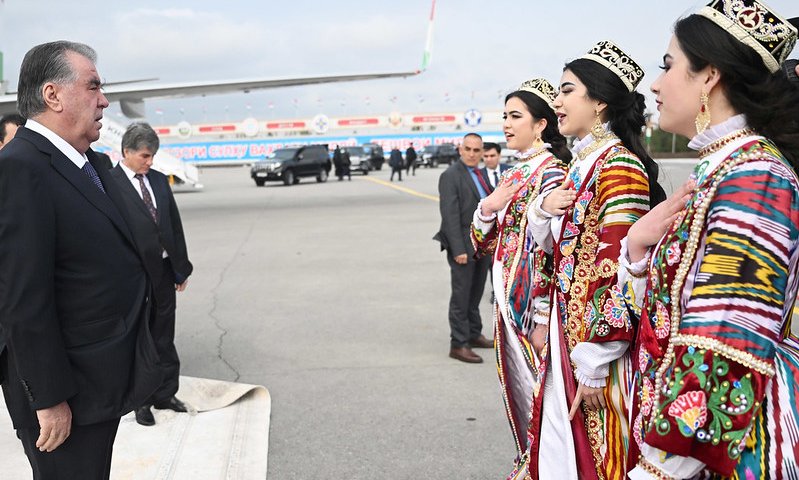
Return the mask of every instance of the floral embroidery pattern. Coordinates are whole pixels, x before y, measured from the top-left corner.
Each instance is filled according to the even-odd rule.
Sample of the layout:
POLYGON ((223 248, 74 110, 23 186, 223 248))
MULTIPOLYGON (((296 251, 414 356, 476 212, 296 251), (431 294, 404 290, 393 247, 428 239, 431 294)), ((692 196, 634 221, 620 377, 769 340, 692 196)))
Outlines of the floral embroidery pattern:
POLYGON ((610 295, 606 300, 604 305, 603 312, 605 319, 612 327, 621 328, 629 324, 629 314, 627 311, 623 296, 616 285, 611 288, 610 295))
POLYGON ((681 252, 679 244, 676 240, 669 247, 666 252, 667 256, 667 263, 671 266, 676 264, 680 260, 681 256, 681 252))
POLYGON ((665 305, 659 300, 656 304, 656 312, 655 333, 657 338, 661 339, 665 338, 669 335, 671 326, 670 315, 665 305))
POLYGON ((668 414, 675 418, 679 426, 681 433, 685 436, 692 436, 700 427, 704 426, 707 419, 707 399, 704 391, 691 391, 677 397, 668 410, 668 414))
POLYGON ((585 190, 578 198, 574 206, 573 220, 574 224, 579 225, 584 223, 587 209, 588 205, 593 198, 593 192, 585 190))
POLYGON ((728 443, 728 453, 731 458, 739 458, 741 451, 740 447, 749 430, 748 422, 737 430, 733 428, 733 418, 747 415, 754 407, 754 392, 750 373, 745 374, 742 378, 730 381, 730 366, 728 361, 718 354, 709 354, 708 350, 689 346, 682 358, 682 365, 674 368, 673 379, 669 382, 657 408, 652 411, 657 433, 667 435, 671 429, 671 425, 667 419, 661 415, 664 406, 669 405, 667 413, 676 420, 680 433, 687 437, 694 437, 697 441, 716 445, 723 441, 728 443), (702 390, 689 392, 679 395, 679 387, 690 380, 695 381, 702 390))

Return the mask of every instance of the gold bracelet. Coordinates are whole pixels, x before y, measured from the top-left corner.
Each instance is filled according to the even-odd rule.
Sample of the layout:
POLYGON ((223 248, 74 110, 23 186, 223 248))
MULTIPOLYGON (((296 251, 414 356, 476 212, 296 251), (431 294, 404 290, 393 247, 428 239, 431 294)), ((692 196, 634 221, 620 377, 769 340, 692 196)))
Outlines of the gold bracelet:
POLYGON ((666 474, 660 469, 647 460, 643 455, 639 455, 639 459, 638 464, 641 468, 649 474, 656 478, 660 480, 676 480, 675 478, 670 476, 666 474))

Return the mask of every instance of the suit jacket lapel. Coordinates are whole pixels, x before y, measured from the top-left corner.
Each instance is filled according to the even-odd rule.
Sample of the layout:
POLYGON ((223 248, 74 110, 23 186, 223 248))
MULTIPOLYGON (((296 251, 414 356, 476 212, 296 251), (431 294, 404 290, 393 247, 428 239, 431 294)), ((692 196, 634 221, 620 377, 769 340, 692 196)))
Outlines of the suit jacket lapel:
POLYGON ((481 182, 481 186, 483 187, 487 194, 492 193, 495 188, 491 186, 491 180, 490 180, 488 172, 486 168, 482 168, 478 170, 479 174, 479 178, 481 182))
POLYGON ((150 175, 148 172, 147 177, 155 198, 157 223, 159 226, 161 222, 163 209, 168 207, 168 200, 166 195, 165 188, 169 188, 169 185, 164 185, 160 178, 155 175, 150 175))
POLYGON ((152 217, 141 197, 132 184, 130 180, 120 166, 118 165, 110 171, 112 177, 113 177, 117 180, 117 184, 120 185, 122 195, 126 195, 133 200, 133 202, 137 207, 148 219, 152 220, 152 217))
POLYGON ((132 238, 127 226, 122 219, 112 197, 116 192, 106 172, 101 168, 96 170, 105 189, 105 194, 99 190, 84 172, 79 169, 65 156, 58 150, 51 158, 51 163, 56 170, 82 194, 90 203, 107 216, 120 232, 133 244, 132 238))
POLYGON ((471 173, 466 165, 459 158, 458 162, 462 171, 463 182, 464 181, 469 185, 470 189, 474 195, 479 201, 480 197, 480 194, 475 183, 471 173))

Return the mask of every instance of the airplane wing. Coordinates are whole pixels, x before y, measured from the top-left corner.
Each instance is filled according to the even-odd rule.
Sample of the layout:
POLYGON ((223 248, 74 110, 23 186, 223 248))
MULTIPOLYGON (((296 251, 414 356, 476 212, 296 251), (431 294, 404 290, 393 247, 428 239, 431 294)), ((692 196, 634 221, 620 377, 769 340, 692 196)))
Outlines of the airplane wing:
MULTIPOLYGON (((105 85, 104 94, 110 102, 119 101, 123 113, 130 118, 145 118, 144 100, 155 98, 173 98, 226 93, 249 92, 253 90, 304 85, 392 78, 403 78, 417 75, 426 70, 431 60, 432 36, 435 7, 435 0, 433 0, 429 20, 425 49, 421 67, 417 70, 405 72, 339 75, 308 77, 259 79, 176 83, 172 84, 137 85, 126 82, 120 82, 105 85)), ((16 111, 16 93, 0 95, 0 115, 16 111)))
MULTIPOLYGON (((119 101, 124 114, 132 118, 139 118, 144 117, 144 99, 188 97, 216 94, 242 92, 247 93, 253 90, 292 86, 365 80, 408 77, 420 74, 421 70, 411 72, 364 74, 343 75, 271 79, 241 79, 225 81, 190 82, 181 83, 146 85, 131 85, 127 82, 105 87, 104 93, 109 102, 119 101)), ((0 115, 16 112, 16 94, 12 93, 0 96, 0 115)))

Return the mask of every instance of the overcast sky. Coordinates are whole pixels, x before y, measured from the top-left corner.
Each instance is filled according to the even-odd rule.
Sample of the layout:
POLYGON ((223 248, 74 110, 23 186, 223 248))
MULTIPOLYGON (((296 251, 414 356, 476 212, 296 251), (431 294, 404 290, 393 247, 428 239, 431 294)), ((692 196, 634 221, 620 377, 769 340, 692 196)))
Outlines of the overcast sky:
MULTIPOLYGON (((248 1, 166 0, 139 0, 135 2, 116 0, 0 0, 0 49, 4 54, 4 74, 15 91, 21 59, 32 45, 64 38, 87 43, 98 51, 100 73, 108 82, 155 77, 165 82, 409 71, 421 64, 431 0, 248 1)), ((218 95, 201 98, 146 101, 148 118, 154 124, 188 121, 239 121, 246 117, 281 118, 324 113, 331 116, 389 112, 458 111, 473 107, 485 110, 501 110, 502 96, 526 79, 542 75, 556 84, 565 61, 581 55, 600 39, 613 40, 642 65, 647 73, 639 89, 644 93, 655 78, 675 20, 705 3, 681 0, 562 0, 545 2, 537 0, 437 0, 432 63, 428 71, 414 78, 285 88, 241 94, 218 95)), ((795 0, 769 0, 768 4, 784 16, 799 16, 799 3, 795 0)), ((119 116, 119 106, 111 105, 110 115, 119 116)))

